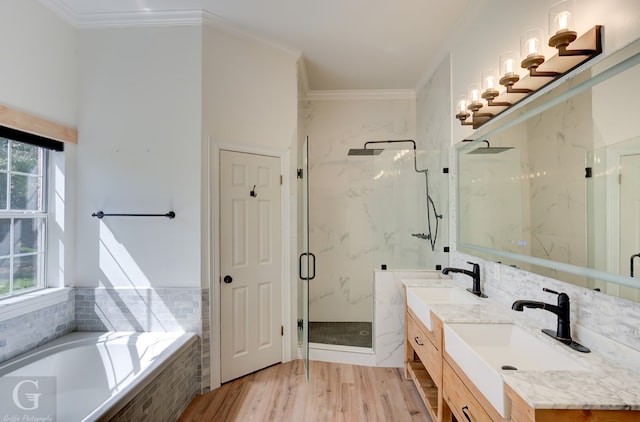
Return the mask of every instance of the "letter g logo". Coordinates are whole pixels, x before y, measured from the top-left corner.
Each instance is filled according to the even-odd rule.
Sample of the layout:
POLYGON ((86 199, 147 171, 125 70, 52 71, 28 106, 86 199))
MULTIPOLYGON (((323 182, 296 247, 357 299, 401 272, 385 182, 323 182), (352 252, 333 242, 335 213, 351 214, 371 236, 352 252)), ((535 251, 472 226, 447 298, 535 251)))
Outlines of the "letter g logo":
POLYGON ((22 380, 14 387, 12 396, 14 404, 18 407, 23 410, 33 410, 39 408, 39 397, 43 394, 39 393, 24 393, 23 395, 27 401, 32 403, 31 407, 24 406, 20 400, 19 393, 20 388, 25 384, 30 384, 34 386, 38 391, 38 381, 32 380, 22 380))

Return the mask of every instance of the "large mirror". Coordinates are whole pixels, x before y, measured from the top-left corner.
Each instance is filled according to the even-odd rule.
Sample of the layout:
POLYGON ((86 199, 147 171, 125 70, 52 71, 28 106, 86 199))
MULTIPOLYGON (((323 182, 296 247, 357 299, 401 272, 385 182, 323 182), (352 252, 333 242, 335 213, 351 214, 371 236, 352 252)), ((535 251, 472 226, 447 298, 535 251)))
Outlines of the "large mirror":
POLYGON ((544 275, 637 301, 640 297, 640 99, 638 88, 640 77, 640 40, 592 65, 565 77, 515 110, 493 120, 475 132, 471 141, 458 144, 458 249, 544 275))

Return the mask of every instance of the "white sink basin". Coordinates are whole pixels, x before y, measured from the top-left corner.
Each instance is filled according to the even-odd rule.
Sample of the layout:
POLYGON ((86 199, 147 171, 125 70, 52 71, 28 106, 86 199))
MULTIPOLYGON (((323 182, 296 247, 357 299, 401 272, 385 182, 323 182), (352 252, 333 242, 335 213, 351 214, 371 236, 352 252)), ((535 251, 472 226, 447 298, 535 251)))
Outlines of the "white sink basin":
POLYGON ((429 330, 433 330, 430 313, 431 309, 430 305, 441 304, 479 304, 481 300, 469 292, 457 288, 449 287, 435 287, 422 286, 418 287, 407 287, 407 305, 425 325, 429 330))
POLYGON ((505 395, 502 374, 514 369, 501 369, 506 365, 521 371, 548 371, 559 370, 584 371, 589 369, 575 362, 569 352, 546 342, 514 324, 506 323, 445 323, 444 328, 444 338, 445 350, 504 418, 510 418, 510 401, 505 395))
POLYGON ((439 271, 434 271, 432 272, 423 272, 422 274, 415 276, 411 278, 403 278, 403 281, 407 283, 418 283, 423 282, 426 280, 451 280, 451 275, 446 275, 439 271))

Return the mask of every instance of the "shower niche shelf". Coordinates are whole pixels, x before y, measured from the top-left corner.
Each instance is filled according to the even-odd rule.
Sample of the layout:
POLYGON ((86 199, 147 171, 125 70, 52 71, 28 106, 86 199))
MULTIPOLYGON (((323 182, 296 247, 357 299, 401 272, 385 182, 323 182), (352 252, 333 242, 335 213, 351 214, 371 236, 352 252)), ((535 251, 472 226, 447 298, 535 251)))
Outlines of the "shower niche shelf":
POLYGON ((406 370, 410 379, 414 382, 419 394, 426 406, 433 420, 437 420, 438 406, 438 388, 420 360, 415 361, 411 361, 406 364, 406 370))

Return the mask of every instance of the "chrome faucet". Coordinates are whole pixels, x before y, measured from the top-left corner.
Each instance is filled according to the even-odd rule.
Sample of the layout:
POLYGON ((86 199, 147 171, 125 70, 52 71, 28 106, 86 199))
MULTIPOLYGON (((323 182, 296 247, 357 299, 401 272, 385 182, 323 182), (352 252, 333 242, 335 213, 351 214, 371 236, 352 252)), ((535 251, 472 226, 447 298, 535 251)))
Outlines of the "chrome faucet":
POLYGON ((451 267, 444 268, 442 271, 443 274, 455 273, 459 273, 464 274, 471 277, 473 281, 473 285, 472 289, 468 289, 466 290, 477 296, 484 298, 488 297, 482 293, 480 283, 480 271, 479 264, 471 262, 466 262, 473 266, 473 270, 469 271, 469 270, 459 268, 451 267))
POLYGON ((571 338, 570 319, 570 297, 565 293, 560 293, 543 287, 543 291, 558 295, 557 305, 554 305, 538 301, 524 300, 517 300, 513 302, 512 309, 516 311, 522 311, 526 308, 543 309, 554 313, 557 317, 557 327, 555 332, 550 329, 542 329, 542 332, 580 352, 588 353, 590 350, 576 342, 571 338))

